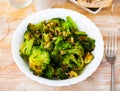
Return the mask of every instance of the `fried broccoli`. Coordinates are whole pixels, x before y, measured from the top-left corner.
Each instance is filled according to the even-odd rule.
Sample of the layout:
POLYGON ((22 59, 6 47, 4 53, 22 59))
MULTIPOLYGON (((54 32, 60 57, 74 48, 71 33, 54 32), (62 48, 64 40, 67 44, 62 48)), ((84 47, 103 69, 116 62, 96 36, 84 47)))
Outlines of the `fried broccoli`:
POLYGON ((23 60, 28 60, 28 56, 32 55, 31 54, 32 48, 34 42, 34 38, 33 37, 30 33, 31 32, 26 31, 24 35, 24 41, 21 45, 20 48, 19 52, 20 50, 20 55, 25 59, 23 60))
POLYGON ((82 31, 79 31, 79 30, 76 23, 75 22, 70 16, 67 16, 66 19, 60 18, 58 17, 50 19, 47 21, 45 21, 45 20, 35 24, 31 23, 28 24, 26 32, 24 34, 24 40, 20 47, 20 50, 19 50, 21 57, 25 60, 27 60, 27 62, 29 65, 30 70, 36 75, 39 76, 49 79, 66 79, 75 77, 81 74, 84 69, 88 63, 89 64, 94 58, 94 56, 92 53, 95 47, 95 39, 92 38, 88 36, 86 32, 82 31))
POLYGON ((63 59, 61 60, 59 68, 58 67, 56 72, 57 73, 55 73, 58 78, 60 79, 64 79, 78 76, 80 74, 81 70, 81 69, 83 66, 83 61, 82 57, 76 58, 75 55, 71 54, 63 56, 63 59))
POLYGON ((36 34, 39 32, 42 32, 44 29, 44 27, 46 23, 46 21, 43 21, 36 24, 30 23, 29 23, 27 27, 27 30, 31 32, 33 34, 37 33, 36 34))
POLYGON ((78 31, 78 28, 76 24, 70 16, 67 16, 66 18, 68 22, 68 25, 70 29, 72 32, 77 31, 78 31))
POLYGON ((72 70, 69 72, 68 73, 68 77, 71 78, 79 76, 78 75, 78 73, 72 70))
POLYGON ((43 74, 43 71, 50 62, 49 52, 48 54, 48 52, 43 50, 38 47, 34 47, 32 51, 32 53, 29 58, 29 66, 31 70, 32 70, 35 75, 39 75, 39 76, 43 74))
POLYGON ((50 79, 52 79, 54 75, 54 67, 50 66, 52 65, 47 65, 45 69, 43 71, 44 74, 42 74, 42 77, 50 79))
POLYGON ((87 36, 80 36, 79 41, 83 47, 84 47, 85 51, 89 52, 94 50, 95 46, 95 40, 94 39, 87 36))
POLYGON ((61 24, 65 22, 65 20, 61 18, 53 18, 49 20, 48 23, 49 24, 53 27, 59 26, 63 25, 61 24))
POLYGON ((65 70, 61 67, 57 68, 55 71, 55 75, 56 79, 67 79, 68 77, 68 75, 65 70))
POLYGON ((89 52, 85 54, 84 59, 84 63, 87 64, 88 64, 94 59, 94 55, 90 52, 89 52))

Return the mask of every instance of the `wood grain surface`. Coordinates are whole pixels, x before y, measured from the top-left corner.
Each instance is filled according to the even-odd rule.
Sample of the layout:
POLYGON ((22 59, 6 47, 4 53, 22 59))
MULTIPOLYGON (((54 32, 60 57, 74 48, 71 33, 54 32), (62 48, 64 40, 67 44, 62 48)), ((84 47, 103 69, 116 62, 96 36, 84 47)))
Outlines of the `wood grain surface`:
MULTIPOLYGON (((111 72, 110 68, 110 64, 106 61, 104 57, 103 58, 101 63, 97 70, 88 78, 84 81, 78 83, 74 85, 65 87, 50 87, 33 81, 24 75, 20 70, 14 61, 14 60, 11 53, 11 42, 13 34, 16 28, 20 23, 20 22, 28 16, 36 12, 35 9, 34 4, 32 4, 28 7, 22 9, 18 9, 11 6, 9 4, 8 0, 0 0, 0 19, 2 18, 6 19, 6 20, 8 24, 8 31, 9 31, 7 35, 4 39, 5 40, 0 41, 0 91, 109 91, 110 87, 110 72, 111 72)), ((99 29, 103 37, 104 41, 105 41, 107 34, 107 30, 112 29, 117 30, 120 26, 120 9, 118 7, 120 4, 120 3, 116 3, 119 4, 115 9, 114 11, 111 11, 111 7, 105 8, 95 15, 89 13, 85 11, 84 10, 68 1, 69 2, 67 2, 63 4, 57 4, 52 7, 55 8, 64 8, 71 9, 77 11, 82 14, 86 16, 94 22, 99 29)), ((117 59, 115 65, 115 77, 116 91, 120 91, 120 48, 118 48, 118 54, 117 59)), ((118 45, 120 46, 120 42, 118 45)))

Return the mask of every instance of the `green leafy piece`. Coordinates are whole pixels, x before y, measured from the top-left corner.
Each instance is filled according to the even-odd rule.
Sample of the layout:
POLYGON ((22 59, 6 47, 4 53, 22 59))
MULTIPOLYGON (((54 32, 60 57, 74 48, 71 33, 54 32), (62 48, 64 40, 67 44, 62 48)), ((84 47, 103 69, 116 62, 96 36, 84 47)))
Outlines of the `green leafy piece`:
POLYGON ((94 55, 91 53, 89 52, 85 55, 84 60, 85 64, 89 64, 94 58, 94 55))
POLYGON ((54 69, 51 65, 47 65, 43 72, 42 76, 45 78, 52 79, 54 75, 54 69))
POLYGON ((24 41, 21 45, 19 51, 21 56, 26 60, 28 60, 28 56, 32 55, 31 54, 32 48, 34 42, 34 38, 33 37, 29 32, 25 32, 24 37, 25 40, 24 41))
POLYGON ((68 22, 69 25, 68 25, 71 31, 78 31, 78 28, 76 24, 70 16, 67 16, 66 18, 68 22))
POLYGON ((53 18, 49 20, 48 23, 51 23, 49 24, 56 26, 54 27, 58 26, 62 26, 60 25, 65 22, 65 20, 61 18, 53 18))
POLYGON ((94 39, 87 36, 80 36, 80 39, 79 40, 82 45, 85 49, 85 51, 89 52, 94 50, 95 46, 95 40, 94 39))
POLYGON ((65 49, 67 50, 62 50, 62 55, 69 54, 75 54, 80 56, 84 56, 84 48, 80 43, 76 42, 74 47, 72 49, 72 46, 68 46, 70 47, 65 49))
POLYGON ((67 42, 62 41, 57 44, 56 45, 54 49, 57 50, 63 50, 71 48, 73 46, 71 44, 67 42))
POLYGON ((24 34, 24 40, 29 40, 33 39, 33 38, 32 34, 28 31, 27 30, 24 34))
POLYGON ((27 27, 27 30, 31 32, 32 33, 37 33, 39 31, 43 31, 45 27, 43 27, 47 24, 45 23, 47 22, 44 21, 40 22, 36 24, 29 23, 27 27))
POLYGON ((48 34, 44 33, 43 34, 43 39, 45 42, 49 42, 50 40, 50 38, 48 34))
POLYGON ((62 36, 58 36, 54 38, 55 44, 57 45, 60 41, 64 41, 63 40, 62 36))
POLYGON ((67 79, 68 77, 68 75, 67 75, 65 70, 62 68, 57 68, 55 71, 55 75, 57 79, 67 79))
POLYGON ((68 73, 68 77, 71 78, 79 76, 78 75, 78 73, 72 70, 69 72, 68 73))
POLYGON ((66 21, 62 23, 63 31, 66 31, 67 36, 71 35, 70 28, 69 27, 69 23, 70 22, 66 21))
POLYGON ((74 34, 78 36, 87 36, 86 32, 80 31, 74 31, 74 34))
POLYGON ((35 75, 39 75, 39 77, 42 73, 43 75, 43 71, 50 62, 50 60, 49 53, 43 50, 42 50, 38 47, 34 47, 32 51, 32 53, 29 58, 29 64, 30 68, 33 72, 35 75))
POLYGON ((25 41, 25 42, 21 44, 20 50, 20 54, 23 55, 29 56, 31 53, 32 47, 34 40, 29 40, 31 41, 25 41))

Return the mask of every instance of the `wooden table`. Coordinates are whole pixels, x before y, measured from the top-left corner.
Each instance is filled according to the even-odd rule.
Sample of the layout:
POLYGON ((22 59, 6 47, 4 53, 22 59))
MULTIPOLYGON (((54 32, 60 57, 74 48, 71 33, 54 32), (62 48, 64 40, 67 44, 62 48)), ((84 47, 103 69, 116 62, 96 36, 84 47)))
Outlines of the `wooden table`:
MULTIPOLYGON (((97 70, 87 79, 74 85, 66 87, 50 87, 33 81, 24 75, 20 70, 14 61, 14 60, 11 53, 11 42, 13 34, 16 28, 21 21, 28 16, 36 12, 35 9, 34 4, 31 4, 29 7, 21 9, 17 9, 13 7, 10 6, 8 0, 0 0, 0 18, 5 18, 8 23, 8 31, 9 29, 8 35, 3 39, 5 40, 0 41, 0 91, 109 91, 110 83, 110 72, 111 72, 110 68, 110 64, 106 61, 104 57, 103 58, 101 63, 97 70)), ((66 8, 74 10, 80 12, 80 13, 85 15, 89 18, 96 24, 103 36, 104 41, 105 40, 107 33, 106 29, 111 28, 112 28, 116 29, 120 27, 120 11, 117 7, 116 10, 113 12, 115 13, 111 12, 111 7, 102 9, 98 14, 94 15, 87 12, 75 5, 70 2, 66 2, 65 4, 58 4, 53 6, 53 7, 62 8, 66 8)), ((120 49, 118 49, 118 54, 117 59, 115 65, 116 79, 115 77, 116 88, 117 90, 115 91, 120 91, 120 49)), ((120 42, 119 45, 120 47, 120 42)))

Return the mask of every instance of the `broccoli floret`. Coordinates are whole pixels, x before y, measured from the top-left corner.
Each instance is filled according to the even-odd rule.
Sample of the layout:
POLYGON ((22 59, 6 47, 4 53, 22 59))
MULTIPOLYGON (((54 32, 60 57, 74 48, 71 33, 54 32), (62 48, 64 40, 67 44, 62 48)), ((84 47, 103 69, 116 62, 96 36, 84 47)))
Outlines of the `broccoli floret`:
POLYGON ((64 67, 68 67, 72 68, 73 67, 71 57, 71 55, 65 55, 62 60, 61 65, 64 67))
POLYGON ((62 36, 56 36, 58 37, 54 37, 53 40, 55 43, 56 44, 57 44, 61 41, 63 41, 63 40, 62 36))
POLYGON ((50 40, 49 34, 43 33, 43 38, 40 40, 44 40, 40 43, 43 45, 40 45, 44 47, 43 48, 48 50, 49 52, 52 48, 52 42, 50 40))
POLYGON ((54 75, 54 69, 51 65, 47 65, 45 69, 43 71, 42 77, 49 78, 47 79, 52 79, 54 75))
MULTIPOLYGON (((66 18, 68 23, 69 29, 72 30, 70 31, 76 35, 74 36, 78 36, 85 35, 83 36, 87 35, 86 32, 80 31, 79 32, 77 25, 76 24, 70 16, 67 16, 66 18)), ((67 28, 67 30, 68 30, 68 29, 67 28)))
POLYGON ((61 18, 52 18, 54 19, 50 19, 46 25, 46 29, 49 33, 50 32, 55 36, 60 36, 62 33, 63 28, 62 27, 62 23, 66 21, 65 20, 61 18))
POLYGON ((35 75, 39 75, 40 76, 43 72, 43 71, 50 62, 50 60, 49 53, 43 50, 38 47, 34 47, 32 51, 32 53, 29 58, 29 66, 31 70, 32 70, 35 75))
POLYGON ((77 73, 78 74, 80 74, 83 70, 85 65, 84 62, 83 58, 79 55, 79 56, 76 57, 75 55, 76 59, 77 60, 73 60, 75 65, 73 65, 72 70, 73 71, 77 73))
POLYGON ((66 22, 62 23, 63 30, 67 32, 67 36, 69 36, 71 34, 68 21, 64 21, 66 22))
POLYGON ((20 49, 19 51, 21 56, 26 60, 28 60, 28 56, 31 55, 32 48, 34 41, 34 39, 32 35, 27 31, 26 33, 25 31, 24 38, 24 42, 21 44, 20 49))
POLYGON ((50 25, 57 27, 55 26, 61 26, 62 23, 66 21, 65 20, 61 18, 55 18, 51 19, 47 22, 51 24, 50 25))
POLYGON ((87 36, 80 36, 79 40, 83 47, 84 47, 85 51, 89 52, 94 50, 95 46, 95 39, 91 38, 87 36))
POLYGON ((36 24, 29 23, 27 27, 27 30, 30 31, 37 31, 39 29, 34 25, 36 24))
POLYGON ((56 76, 60 79, 64 79, 79 76, 77 75, 81 72, 83 65, 83 61, 82 57, 76 58, 75 55, 71 54, 63 56, 63 58, 60 63, 60 64, 55 73, 56 76))
POLYGON ((58 55, 58 54, 60 51, 68 49, 72 47, 72 45, 68 42, 64 42, 62 37, 60 36, 54 38, 54 42, 55 44, 54 49, 51 54, 54 55, 58 55))
POLYGON ((37 33, 39 31, 43 31, 44 27, 44 26, 46 23, 46 21, 41 21, 43 22, 40 22, 36 24, 29 23, 27 27, 27 30, 33 33, 33 32, 37 33))
MULTIPOLYGON (((58 54, 60 56, 66 54, 66 51, 64 51, 72 47, 72 45, 71 44, 67 42, 62 41, 60 42, 59 43, 55 45, 54 49, 51 53, 51 56, 57 56, 58 58, 58 54)), ((58 59, 57 58, 57 60, 58 60, 58 59)))
POLYGON ((61 61, 59 66, 57 68, 55 74, 58 79, 67 79, 68 77, 68 73, 71 69, 73 66, 72 61, 70 57, 70 55, 67 55, 63 57, 61 61))
POLYGON ((46 26, 46 22, 45 21, 41 21, 43 22, 40 22, 36 24, 29 23, 27 27, 27 31, 28 31, 33 35, 35 39, 41 38, 43 36, 40 34, 46 32, 45 28, 46 30, 45 24, 46 26))
POLYGON ((90 47, 89 51, 93 51, 95 48, 95 39, 91 38, 90 39, 90 47))
POLYGON ((27 56, 28 54, 28 57, 31 53, 32 46, 34 41, 33 39, 29 40, 28 42, 28 40, 22 43, 20 49, 20 54, 22 55, 26 55, 27 56))
POLYGON ((76 58, 76 56, 72 54, 67 54, 69 55, 65 55, 62 60, 61 65, 64 66, 62 65, 72 68, 74 64, 75 65, 78 67, 80 67, 82 64, 83 66, 82 61, 84 59, 80 58, 82 57, 76 58))
POLYGON ((33 38, 32 34, 28 31, 27 30, 24 34, 24 40, 29 40, 33 38))
POLYGON ((57 44, 56 44, 54 49, 57 50, 65 50, 73 47, 72 46, 71 44, 67 42, 62 41, 60 42, 57 44))
POLYGON ((83 45, 82 47, 81 43, 77 42, 76 41, 74 49, 81 51, 79 52, 81 53, 76 55, 81 55, 83 58, 84 54, 84 50, 85 52, 83 45))
POLYGON ((76 24, 69 15, 68 17, 67 15, 66 20, 67 18, 69 28, 72 32, 77 31, 78 31, 78 28, 76 24))
POLYGON ((63 68, 57 68, 55 71, 55 75, 57 79, 67 79, 68 78, 68 74, 66 72, 63 68))

